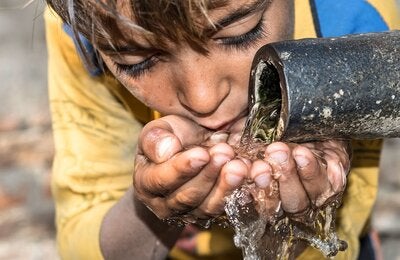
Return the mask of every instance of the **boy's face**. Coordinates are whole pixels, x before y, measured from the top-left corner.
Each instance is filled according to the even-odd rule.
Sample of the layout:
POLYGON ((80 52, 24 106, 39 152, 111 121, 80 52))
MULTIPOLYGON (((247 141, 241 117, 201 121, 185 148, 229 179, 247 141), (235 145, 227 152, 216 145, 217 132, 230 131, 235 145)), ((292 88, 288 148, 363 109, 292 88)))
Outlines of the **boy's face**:
MULTIPOLYGON (((248 87, 251 63, 256 51, 263 45, 270 42, 287 39, 291 37, 293 19, 292 14, 292 0, 274 0, 270 1, 250 0, 232 0, 222 8, 210 10, 209 15, 213 22, 223 25, 206 43, 207 54, 200 53, 193 49, 186 43, 179 45, 168 43, 168 50, 162 50, 151 47, 137 31, 133 32, 126 31, 120 45, 115 47, 124 51, 116 52, 99 48, 100 53, 110 71, 140 100, 147 105, 165 115, 172 114, 186 117, 209 129, 230 131, 233 126, 247 115, 248 109, 248 87), (136 41, 141 43, 141 48, 127 44, 129 37, 135 37, 136 41), (260 8, 252 8, 260 5, 260 1, 266 3, 260 8)), ((119 11, 129 16, 128 9, 121 5, 119 11)))

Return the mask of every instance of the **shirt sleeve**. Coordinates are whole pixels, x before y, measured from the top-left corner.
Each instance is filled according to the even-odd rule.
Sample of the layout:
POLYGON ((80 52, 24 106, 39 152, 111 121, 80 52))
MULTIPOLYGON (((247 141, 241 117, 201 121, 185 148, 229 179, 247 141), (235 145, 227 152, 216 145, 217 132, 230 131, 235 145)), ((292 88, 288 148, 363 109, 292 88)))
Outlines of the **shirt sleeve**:
POLYGON ((51 186, 55 202, 56 211, 57 245, 62 259, 102 259, 99 243, 99 235, 102 219, 106 213, 125 192, 132 183, 132 177, 134 162, 134 155, 137 138, 142 126, 132 114, 131 108, 128 104, 131 96, 114 78, 103 75, 95 77, 89 75, 77 53, 73 42, 62 28, 62 22, 58 16, 50 10, 46 10, 45 16, 46 32, 48 52, 48 77, 49 95, 56 154, 55 153, 51 186))

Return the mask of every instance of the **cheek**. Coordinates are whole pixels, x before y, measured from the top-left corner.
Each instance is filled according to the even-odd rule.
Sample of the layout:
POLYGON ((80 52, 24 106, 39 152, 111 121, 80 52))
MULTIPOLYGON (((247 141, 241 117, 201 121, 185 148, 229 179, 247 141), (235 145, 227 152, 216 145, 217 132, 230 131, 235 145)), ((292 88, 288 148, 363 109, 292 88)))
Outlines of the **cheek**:
POLYGON ((173 93, 175 93, 171 88, 165 81, 161 81, 160 78, 156 79, 150 76, 149 77, 145 76, 143 79, 138 81, 134 80, 126 80, 121 82, 137 99, 147 106, 160 112, 163 114, 169 114, 173 110, 174 104, 176 104, 173 93))
POLYGON ((174 103, 173 98, 173 91, 168 83, 169 82, 166 78, 159 74, 155 77, 150 75, 144 75, 139 78, 141 79, 136 79, 122 73, 117 72, 115 68, 112 63, 104 59, 104 61, 110 71, 114 76, 134 97, 147 106, 152 108, 160 112, 165 113, 170 110, 174 103))

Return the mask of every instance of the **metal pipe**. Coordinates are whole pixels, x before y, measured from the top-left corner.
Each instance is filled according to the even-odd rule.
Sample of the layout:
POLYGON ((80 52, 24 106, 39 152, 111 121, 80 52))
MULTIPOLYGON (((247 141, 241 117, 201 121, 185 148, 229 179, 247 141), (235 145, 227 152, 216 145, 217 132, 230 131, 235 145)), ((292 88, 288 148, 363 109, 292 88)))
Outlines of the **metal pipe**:
MULTIPOLYGON (((264 46, 256 53, 251 72, 249 102, 252 107, 264 106, 278 98, 278 116, 274 126, 275 140, 297 141, 297 142, 332 138, 355 139, 371 139, 391 137, 400 137, 400 30, 387 32, 363 34, 334 38, 305 39, 272 43, 264 46)), ((259 124, 259 128, 268 127, 268 124, 259 124)), ((253 111, 250 116, 254 116, 257 112, 253 111)), ((271 130, 263 128, 264 132, 271 130)))

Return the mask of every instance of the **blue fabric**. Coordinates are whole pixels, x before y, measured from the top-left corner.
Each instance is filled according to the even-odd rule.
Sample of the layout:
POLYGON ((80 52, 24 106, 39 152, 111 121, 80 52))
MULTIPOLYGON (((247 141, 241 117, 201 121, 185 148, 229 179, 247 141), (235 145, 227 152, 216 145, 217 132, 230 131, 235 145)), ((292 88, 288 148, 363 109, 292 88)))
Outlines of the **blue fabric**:
POLYGON ((315 9, 316 8, 320 31, 323 37, 333 37, 351 34, 385 31, 389 29, 386 23, 376 9, 366 0, 314 0, 315 9))
POLYGON ((103 71, 99 65, 98 57, 93 46, 85 37, 80 34, 79 35, 79 39, 82 45, 83 45, 83 49, 79 48, 78 40, 76 38, 74 33, 72 29, 68 24, 64 23, 63 26, 64 31, 73 39, 75 46, 78 51, 80 57, 83 62, 85 67, 92 76, 97 76, 103 73, 103 71), (85 60, 85 55, 82 53, 85 52, 86 56, 89 60, 89 61, 85 60), (89 66, 88 62, 92 63, 89 66))

